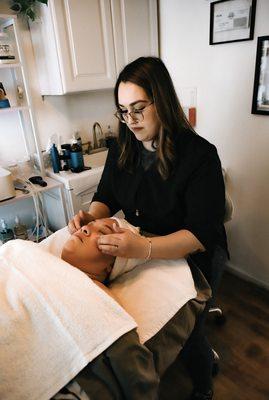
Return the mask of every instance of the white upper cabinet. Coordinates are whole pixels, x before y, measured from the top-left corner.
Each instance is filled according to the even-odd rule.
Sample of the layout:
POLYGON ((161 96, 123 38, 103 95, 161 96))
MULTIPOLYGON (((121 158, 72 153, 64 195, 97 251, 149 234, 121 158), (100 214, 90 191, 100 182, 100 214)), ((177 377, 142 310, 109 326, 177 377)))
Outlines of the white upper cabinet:
POLYGON ((158 21, 157 0, 111 0, 112 21, 114 40, 116 64, 117 73, 119 73, 123 66, 141 56, 159 56, 158 39, 158 21))
POLYGON ((40 19, 30 25, 32 39, 40 85, 41 95, 59 95, 68 93, 110 88, 114 86, 117 75, 120 70, 125 64, 142 55, 158 55, 157 0, 49 0, 49 6, 40 5, 40 19))
POLYGON ((41 90, 42 95, 56 95, 93 89, 100 89, 112 86, 116 75, 110 4, 109 0, 50 0, 47 8, 44 4, 40 6, 40 18, 30 26, 41 90))

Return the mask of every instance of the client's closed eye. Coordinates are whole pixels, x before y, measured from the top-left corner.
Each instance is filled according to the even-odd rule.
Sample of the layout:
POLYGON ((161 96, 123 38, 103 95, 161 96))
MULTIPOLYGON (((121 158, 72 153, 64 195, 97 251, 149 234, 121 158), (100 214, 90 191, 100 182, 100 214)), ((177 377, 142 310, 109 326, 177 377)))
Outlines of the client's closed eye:
POLYGON ((113 229, 112 227, 108 225, 103 225, 105 226, 100 227, 98 231, 98 233, 105 234, 113 233, 113 229))

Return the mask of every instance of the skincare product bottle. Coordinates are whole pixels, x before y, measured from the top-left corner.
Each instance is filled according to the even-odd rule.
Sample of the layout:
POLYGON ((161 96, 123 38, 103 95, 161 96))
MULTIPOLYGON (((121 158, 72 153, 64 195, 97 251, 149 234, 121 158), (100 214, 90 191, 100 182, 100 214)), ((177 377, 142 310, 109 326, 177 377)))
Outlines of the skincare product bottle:
POLYGON ((71 167, 71 171, 74 172, 80 172, 84 170, 84 161, 82 151, 82 147, 78 144, 77 140, 74 139, 72 142, 71 149, 70 148, 71 167))
POLYGON ((18 216, 16 216, 15 219, 15 225, 13 229, 14 233, 16 239, 21 239, 26 240, 28 239, 28 235, 26 226, 20 223, 18 216))
POLYGON ((82 147, 82 141, 79 131, 76 131, 73 136, 73 139, 76 140, 77 140, 78 145, 82 147))
POLYGON ((50 150, 50 154, 53 168, 53 172, 58 174, 61 169, 61 165, 59 153, 57 148, 54 142, 50 150))
POLYGON ((61 145, 62 153, 63 153, 61 157, 60 158, 64 161, 63 170, 66 171, 70 169, 71 169, 71 158, 70 154, 71 150, 71 144, 63 144, 61 145))
POLYGON ((0 241, 1 239, 2 243, 5 243, 10 240, 14 239, 14 235, 12 230, 8 228, 6 223, 5 223, 4 219, 1 219, 0 222, 0 241))
POLYGON ((110 147, 112 142, 113 142, 115 136, 109 124, 108 127, 105 137, 106 135, 105 141, 106 139, 106 147, 110 148, 108 147, 110 147))
POLYGON ((35 214, 33 217, 33 223, 32 227, 27 230, 28 235, 28 239, 31 241, 36 242, 38 241, 39 242, 43 240, 43 239, 47 237, 47 231, 46 229, 40 222, 38 226, 37 225, 37 220, 35 214))

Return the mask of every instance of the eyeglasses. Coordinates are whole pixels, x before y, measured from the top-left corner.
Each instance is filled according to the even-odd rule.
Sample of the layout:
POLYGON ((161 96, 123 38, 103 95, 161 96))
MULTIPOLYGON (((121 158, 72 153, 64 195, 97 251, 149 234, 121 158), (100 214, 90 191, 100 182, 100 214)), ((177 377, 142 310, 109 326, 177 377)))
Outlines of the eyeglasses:
POLYGON ((137 109, 134 108, 132 111, 128 112, 128 110, 120 110, 122 109, 117 110, 115 114, 114 115, 123 123, 128 123, 129 119, 130 116, 134 122, 142 122, 144 119, 144 110, 152 104, 154 103, 153 101, 148 104, 147 105, 137 109))

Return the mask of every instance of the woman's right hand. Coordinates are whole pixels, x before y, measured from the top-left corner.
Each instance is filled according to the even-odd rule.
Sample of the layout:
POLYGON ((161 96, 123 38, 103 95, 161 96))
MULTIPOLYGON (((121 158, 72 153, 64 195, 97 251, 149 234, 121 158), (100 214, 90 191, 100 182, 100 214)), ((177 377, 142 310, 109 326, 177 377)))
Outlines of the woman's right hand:
POLYGON ((90 222, 95 220, 93 216, 92 215, 88 213, 83 211, 84 210, 79 210, 78 214, 75 215, 73 219, 69 221, 68 225, 68 229, 71 234, 72 234, 79 230, 82 226, 86 225, 90 222))

